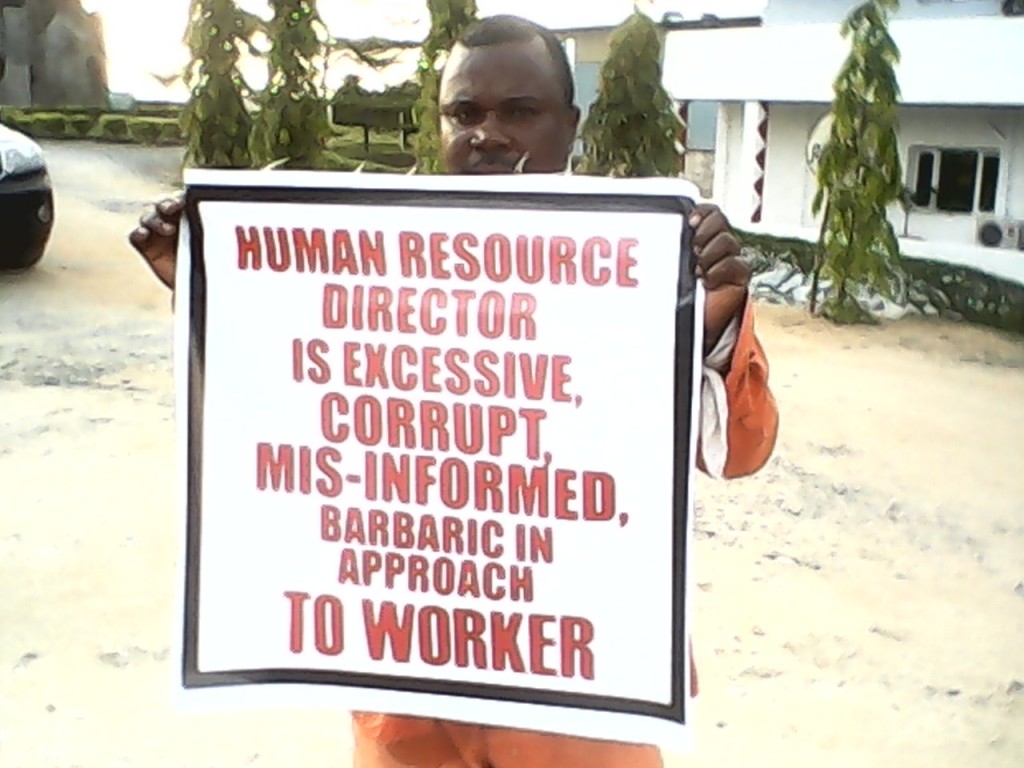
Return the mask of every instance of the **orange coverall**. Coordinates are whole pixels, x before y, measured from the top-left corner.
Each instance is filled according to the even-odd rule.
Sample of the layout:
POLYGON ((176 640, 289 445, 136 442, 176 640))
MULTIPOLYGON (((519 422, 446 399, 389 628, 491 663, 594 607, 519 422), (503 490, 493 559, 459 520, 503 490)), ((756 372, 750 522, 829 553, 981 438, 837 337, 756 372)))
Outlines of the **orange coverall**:
MULTIPOLYGON (((430 719, 366 713, 352 714, 355 740, 354 768, 662 768, 659 748, 584 739, 560 735, 463 724, 430 719)), ((774 449, 778 426, 777 406, 768 386, 768 366, 766 356, 755 334, 753 305, 749 300, 743 315, 728 371, 724 377, 729 412, 726 426, 728 450, 723 477, 736 478, 756 473, 768 460, 774 449)), ((691 695, 697 695, 697 680, 691 656, 691 695)), ((698 460, 698 467, 704 471, 703 461, 698 460)))

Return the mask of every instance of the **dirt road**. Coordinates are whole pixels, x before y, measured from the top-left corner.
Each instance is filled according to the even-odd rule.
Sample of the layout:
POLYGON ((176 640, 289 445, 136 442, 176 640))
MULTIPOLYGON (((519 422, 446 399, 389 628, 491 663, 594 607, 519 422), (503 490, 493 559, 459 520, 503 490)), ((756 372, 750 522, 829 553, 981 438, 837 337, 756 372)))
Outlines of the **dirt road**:
MULTIPOLYGON (((672 765, 763 767, 921 765, 931 768, 1024 765, 1024 393, 1024 344, 989 332, 933 322, 907 321, 880 329, 837 329, 765 306, 760 323, 784 420, 777 456, 758 478, 726 484, 702 482, 696 560, 695 648, 702 684, 695 756, 672 765)), ((0 760, 1 768, 217 768, 348 766, 349 724, 345 713, 263 712, 199 717, 174 712, 169 701, 177 544, 174 501, 170 315, 169 299, 129 250, 124 237, 146 202, 160 198, 174 175, 174 154, 67 144, 47 146, 58 190, 57 227, 51 250, 35 273, 0 280, 0 760)))

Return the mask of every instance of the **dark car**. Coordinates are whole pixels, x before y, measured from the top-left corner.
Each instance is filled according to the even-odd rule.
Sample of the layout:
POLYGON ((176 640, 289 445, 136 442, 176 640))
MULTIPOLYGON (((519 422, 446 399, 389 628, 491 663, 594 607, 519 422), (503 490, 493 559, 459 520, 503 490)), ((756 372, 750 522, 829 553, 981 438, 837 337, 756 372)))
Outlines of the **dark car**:
POLYGON ((28 136, 0 124, 0 272, 24 271, 35 265, 42 257, 51 234, 54 216, 53 191, 41 147, 28 136))

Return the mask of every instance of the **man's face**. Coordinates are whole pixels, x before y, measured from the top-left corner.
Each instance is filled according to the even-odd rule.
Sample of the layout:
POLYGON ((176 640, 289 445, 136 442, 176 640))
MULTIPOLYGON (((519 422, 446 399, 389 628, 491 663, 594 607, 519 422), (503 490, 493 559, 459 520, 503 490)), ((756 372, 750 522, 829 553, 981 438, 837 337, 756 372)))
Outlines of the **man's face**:
POLYGON ((579 119, 579 111, 566 103, 557 68, 543 40, 535 38, 529 41, 471 48, 456 45, 448 60, 440 87, 441 134, 445 164, 449 174, 511 173, 526 155, 521 171, 529 173, 555 173, 565 170, 579 119))

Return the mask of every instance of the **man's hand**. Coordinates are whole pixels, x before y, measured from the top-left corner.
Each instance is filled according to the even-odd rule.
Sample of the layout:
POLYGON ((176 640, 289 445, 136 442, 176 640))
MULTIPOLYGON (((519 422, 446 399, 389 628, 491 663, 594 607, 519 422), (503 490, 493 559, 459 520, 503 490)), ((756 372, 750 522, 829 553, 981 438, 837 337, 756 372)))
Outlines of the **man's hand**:
POLYGON ((178 198, 165 200, 154 207, 153 211, 140 219, 140 226, 129 235, 129 242, 143 257, 157 278, 165 285, 173 290, 174 284, 179 227, 184 207, 184 199, 178 198))
POLYGON ((704 336, 704 350, 706 355, 714 347, 731 321, 738 316, 746 304, 751 269, 740 259, 740 246, 732 232, 728 220, 716 205, 704 204, 695 208, 689 219, 689 224, 694 230, 692 246, 696 259, 696 275, 703 281, 706 292, 704 336))

